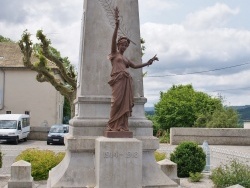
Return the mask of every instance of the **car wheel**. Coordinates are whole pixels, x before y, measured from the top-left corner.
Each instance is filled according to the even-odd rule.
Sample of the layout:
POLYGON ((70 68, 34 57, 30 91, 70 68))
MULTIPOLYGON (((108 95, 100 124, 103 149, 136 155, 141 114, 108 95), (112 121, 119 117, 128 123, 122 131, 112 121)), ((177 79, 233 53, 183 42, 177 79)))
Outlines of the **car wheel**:
POLYGON ((50 145, 50 142, 47 142, 47 145, 50 145))
POLYGON ((25 141, 27 141, 27 137, 22 139, 24 140, 23 141, 27 142, 25 141))
POLYGON ((20 138, 16 137, 14 143, 16 145, 18 145, 19 141, 19 139, 20 138))

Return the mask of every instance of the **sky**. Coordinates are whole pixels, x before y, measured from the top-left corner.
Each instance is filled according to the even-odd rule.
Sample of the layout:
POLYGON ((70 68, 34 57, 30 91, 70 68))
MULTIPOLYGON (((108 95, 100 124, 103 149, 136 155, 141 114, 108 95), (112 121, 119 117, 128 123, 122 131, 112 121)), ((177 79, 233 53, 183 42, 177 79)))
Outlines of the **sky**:
MULTIPOLYGON (((249 2, 245 0, 153 0, 139 0, 140 25, 141 37, 146 41, 145 45, 146 49, 143 58, 144 63, 157 53, 160 61, 142 70, 148 74, 144 77, 144 94, 148 101, 145 106, 152 107, 159 101, 159 92, 165 92, 174 85, 181 85, 192 84, 195 90, 204 92, 214 97, 221 96, 224 100, 224 104, 229 106, 250 105, 250 83, 248 79, 250 78, 250 41, 249 2)), ((22 32, 26 29, 32 34, 34 43, 36 41, 34 35, 38 29, 43 29, 44 33, 51 39, 52 45, 58 49, 64 57, 67 56, 74 65, 78 67, 81 19, 83 10, 83 0, 0 0, 1 4, 0 9, 0 35, 4 36, 16 41, 20 40, 22 32)))

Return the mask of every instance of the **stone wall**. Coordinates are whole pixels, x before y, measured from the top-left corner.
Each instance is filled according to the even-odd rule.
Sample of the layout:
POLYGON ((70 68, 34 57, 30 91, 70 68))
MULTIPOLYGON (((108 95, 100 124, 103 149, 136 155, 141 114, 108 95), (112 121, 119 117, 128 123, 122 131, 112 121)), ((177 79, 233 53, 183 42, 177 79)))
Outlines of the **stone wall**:
POLYGON ((50 129, 50 127, 31 127, 30 129, 30 133, 28 137, 29 140, 39 140, 46 141, 47 139, 48 132, 50 129))
POLYGON ((194 141, 198 143, 198 144, 202 144, 205 139, 210 145, 242 145, 247 146, 245 145, 250 145, 250 129, 236 128, 171 128, 170 131, 170 144, 174 145, 178 145, 180 143, 184 141, 194 141))

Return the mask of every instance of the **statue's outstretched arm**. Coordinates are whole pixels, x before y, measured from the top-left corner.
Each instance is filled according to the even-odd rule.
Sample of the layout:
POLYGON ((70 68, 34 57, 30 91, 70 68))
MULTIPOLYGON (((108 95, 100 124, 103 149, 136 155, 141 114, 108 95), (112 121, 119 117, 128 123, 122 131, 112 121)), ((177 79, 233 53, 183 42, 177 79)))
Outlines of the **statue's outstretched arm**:
POLYGON ((112 53, 116 53, 117 51, 116 41, 119 27, 119 10, 117 6, 114 11, 115 11, 115 27, 112 39, 111 52, 112 53))
POLYGON ((140 68, 151 65, 154 61, 159 61, 158 57, 157 56, 156 54, 154 57, 150 59, 147 63, 138 64, 134 64, 134 63, 130 61, 129 65, 130 67, 135 69, 140 68))

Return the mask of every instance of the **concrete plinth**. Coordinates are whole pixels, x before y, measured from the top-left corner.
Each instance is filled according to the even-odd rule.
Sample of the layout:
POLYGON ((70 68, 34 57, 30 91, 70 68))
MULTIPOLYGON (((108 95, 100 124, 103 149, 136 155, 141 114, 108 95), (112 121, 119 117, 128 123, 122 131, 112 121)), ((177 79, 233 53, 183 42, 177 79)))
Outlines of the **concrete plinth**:
POLYGON ((65 139, 66 145, 67 150, 66 155, 61 163, 52 169, 49 173, 49 178, 47 182, 47 188, 62 188, 60 187, 69 188, 73 187, 78 188, 93 188, 95 185, 95 170, 94 159, 95 153, 94 155, 95 141, 96 137, 78 137, 76 138, 68 134, 65 139))
POLYGON ((31 164, 25 161, 21 160, 16 162, 11 165, 11 178, 8 182, 8 188, 31 188, 34 186, 33 182, 33 178, 31 175, 31 164))
POLYGON ((154 155, 154 151, 156 150, 150 150, 152 149, 148 150, 144 150, 143 152, 142 165, 143 163, 142 170, 142 188, 173 188, 178 187, 178 184, 176 183, 167 176, 163 172, 159 167, 155 160, 154 155))
POLYGON ((96 147, 95 151, 96 155, 96 188, 141 188, 142 178, 142 142, 134 138, 111 138, 101 137, 96 140, 96 147))
POLYGON ((166 159, 159 161, 158 164, 163 172, 172 180, 180 185, 180 178, 177 177, 177 164, 167 159, 166 159))

